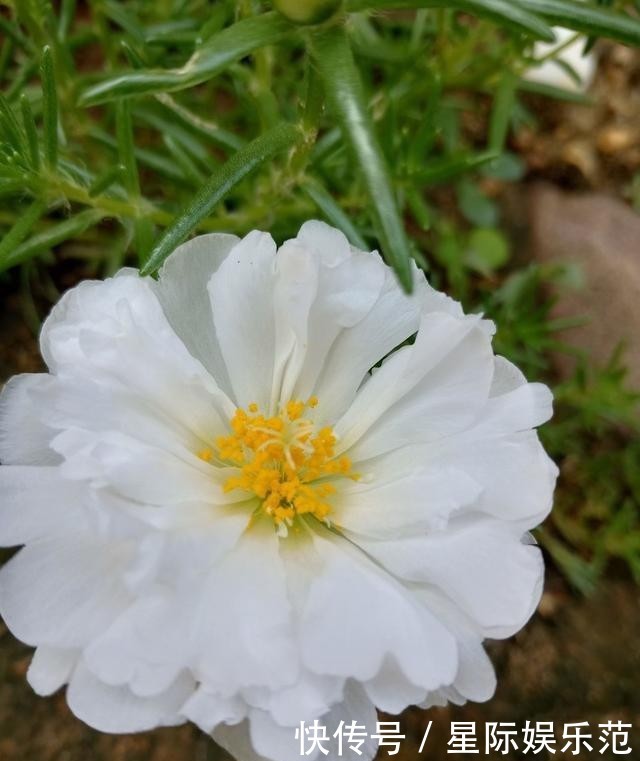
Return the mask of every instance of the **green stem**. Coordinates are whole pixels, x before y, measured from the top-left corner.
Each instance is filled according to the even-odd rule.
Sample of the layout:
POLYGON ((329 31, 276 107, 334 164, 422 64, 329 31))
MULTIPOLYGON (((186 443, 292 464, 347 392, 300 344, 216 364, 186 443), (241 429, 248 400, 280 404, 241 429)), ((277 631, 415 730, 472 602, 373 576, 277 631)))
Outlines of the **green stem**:
POLYGON ((366 105, 364 90, 344 26, 335 26, 324 30, 316 36, 313 47, 318 70, 322 79, 328 103, 341 128, 345 140, 365 181, 371 205, 373 220, 385 254, 407 292, 411 292, 413 284, 411 265, 411 254, 394 193, 390 175, 369 114, 366 105))

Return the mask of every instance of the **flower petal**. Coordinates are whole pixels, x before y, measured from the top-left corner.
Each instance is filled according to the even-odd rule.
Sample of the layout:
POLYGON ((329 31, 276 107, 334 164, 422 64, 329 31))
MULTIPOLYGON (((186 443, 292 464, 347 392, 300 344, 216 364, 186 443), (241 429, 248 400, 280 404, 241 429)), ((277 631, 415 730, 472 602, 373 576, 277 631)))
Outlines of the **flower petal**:
POLYGON ((228 373, 236 405, 244 407, 251 403, 258 403, 264 411, 268 409, 274 372, 275 338, 273 295, 276 245, 269 234, 253 231, 235 245, 208 283, 212 311, 217 337, 228 373))
POLYGON ((406 444, 432 440, 460 431, 472 423, 487 398, 493 373, 493 357, 490 341, 476 316, 458 320, 445 313, 425 313, 414 345, 400 349, 382 364, 360 391, 348 411, 336 426, 341 451, 347 451, 354 462, 387 452, 406 444))
POLYGON ((278 549, 279 542, 271 521, 260 521, 244 534, 232 552, 223 557, 202 582, 201 602, 192 620, 193 645, 197 658, 194 673, 213 690, 226 697, 243 688, 254 685, 277 689, 293 683, 297 677, 299 666, 292 630, 290 605, 286 595, 286 580, 278 549))
POLYGON ((0 462, 5 465, 50 465, 59 462, 60 458, 50 449, 49 444, 55 432, 43 423, 40 409, 34 403, 33 392, 48 388, 52 379, 44 374, 20 374, 8 380, 0 395, 0 462))
MULTIPOLYGON (((222 419, 227 419, 234 407, 201 364, 194 359, 169 325, 149 280, 125 273, 104 282, 86 281, 65 294, 44 324, 41 336, 42 351, 52 372, 68 380, 81 381, 90 386, 101 423, 117 430, 122 421, 118 417, 120 406, 109 403, 115 390, 121 399, 130 399, 128 407, 142 409, 161 420, 170 419, 173 429, 178 428, 205 442, 226 430, 222 419)), ((86 425, 90 425, 92 406, 85 408, 86 425)))
POLYGON ((416 685, 431 689, 451 681, 456 671, 456 649, 454 637, 412 595, 350 543, 322 532, 312 539, 319 565, 309 589, 308 598, 300 620, 300 643, 304 664, 316 673, 371 680, 382 668, 385 657, 393 656, 405 675, 416 685))
POLYGON ((107 544, 90 540, 79 534, 70 534, 62 538, 50 539, 32 544, 24 548, 0 570, 0 613, 15 636, 28 644, 67 648, 80 647, 105 628, 128 604, 128 597, 122 581, 122 575, 131 556, 131 547, 126 544, 107 544))
POLYGON ((54 693, 68 681, 75 667, 80 653, 76 650, 65 650, 41 646, 37 648, 30 664, 27 674, 27 679, 33 690, 40 696, 48 696, 54 693))
POLYGON ((51 466, 36 466, 2 465, 0 469, 0 546, 15 546, 37 540, 63 536, 88 527, 83 509, 89 498, 85 485, 62 478, 59 468, 51 466))
MULTIPOLYGON (((413 296, 407 296, 400 287, 394 274, 384 267, 384 280, 379 296, 371 308, 361 320, 338 335, 332 344, 313 390, 322 402, 322 409, 328 420, 332 423, 346 411, 371 368, 418 330, 420 314, 425 288, 424 275, 416 276, 413 296)), ((375 253, 367 255, 382 266, 379 256, 375 253)))
POLYGON ((196 687, 192 678, 185 674, 181 675, 164 693, 153 697, 142 698, 135 696, 127 687, 112 687, 100 682, 80 661, 72 677, 67 690, 67 702, 72 712, 80 719, 93 728, 106 733, 126 733, 139 732, 162 726, 174 726, 186 721, 180 714, 181 707, 196 687))
POLYGON ((434 468, 430 463, 428 467, 415 467, 407 473, 399 470, 396 478, 367 480, 366 475, 352 486, 341 490, 331 516, 332 521, 347 532, 381 539, 410 534, 441 530, 445 527, 451 515, 465 506, 473 504, 480 495, 481 487, 462 470, 450 467, 434 468))
POLYGON ((213 325, 213 315, 207 285, 213 275, 240 239, 233 235, 213 233, 195 237, 178 247, 165 261, 160 271, 158 280, 154 285, 156 294, 169 323, 193 357, 200 361, 228 396, 233 395, 226 367, 213 325))
POLYGON ((393 573, 408 581, 427 583, 440 589, 478 624, 485 637, 504 638, 519 630, 533 613, 541 595, 544 571, 542 556, 538 547, 523 543, 518 529, 488 518, 464 521, 455 531, 451 528, 444 534, 385 541, 360 541, 364 549, 393 573))

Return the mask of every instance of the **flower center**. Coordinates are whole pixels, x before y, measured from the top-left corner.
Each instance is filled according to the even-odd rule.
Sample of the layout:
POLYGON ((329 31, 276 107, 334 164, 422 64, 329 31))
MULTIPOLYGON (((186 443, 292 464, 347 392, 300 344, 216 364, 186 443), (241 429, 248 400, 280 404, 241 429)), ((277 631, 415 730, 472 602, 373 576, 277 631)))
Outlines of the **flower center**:
POLYGON ((350 459, 345 456, 335 457, 336 437, 331 426, 317 429, 313 421, 304 415, 318 405, 318 398, 312 397, 306 402, 295 400, 288 402, 275 416, 267 417, 260 412, 257 404, 250 404, 247 410, 238 408, 230 422, 231 435, 217 438, 215 452, 210 449, 202 450, 198 455, 207 462, 216 457, 225 464, 239 467, 240 473, 229 478, 224 485, 225 492, 240 489, 253 493, 261 500, 263 510, 272 517, 281 535, 286 536, 287 530, 298 516, 309 515, 330 524, 331 497, 336 491, 334 481, 339 478, 357 479, 357 475, 353 473, 350 459))

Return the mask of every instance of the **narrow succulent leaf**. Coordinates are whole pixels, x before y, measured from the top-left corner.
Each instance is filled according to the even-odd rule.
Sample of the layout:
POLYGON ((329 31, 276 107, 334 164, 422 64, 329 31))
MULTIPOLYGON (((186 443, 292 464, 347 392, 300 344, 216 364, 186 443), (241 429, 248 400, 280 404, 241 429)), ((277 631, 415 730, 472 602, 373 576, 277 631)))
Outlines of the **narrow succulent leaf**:
POLYGON ((552 85, 521 79, 518 83, 518 89, 523 91, 545 96, 557 100, 586 105, 594 105, 594 99, 586 93, 560 88, 552 85))
POLYGON ((140 193, 140 187, 135 155, 133 131, 131 116, 131 109, 129 101, 123 99, 118 102, 116 108, 116 134, 119 158, 120 162, 124 168, 124 180, 127 191, 131 196, 137 197, 140 193))
POLYGON ((72 25, 76 10, 76 0, 62 0, 60 7, 57 34, 60 41, 66 40, 72 25))
POLYGON ((610 38, 625 43, 636 46, 640 45, 640 18, 606 8, 601 6, 597 7, 575 0, 513 0, 513 4, 524 10, 542 17, 549 23, 578 31, 588 35, 610 38))
POLYGON ((43 93, 43 116, 44 150, 46 162, 50 168, 56 168, 58 160, 58 101, 52 55, 50 46, 45 46, 42 54, 41 69, 43 93))
POLYGON ((369 247, 364 239, 348 217, 326 189, 317 182, 310 180, 302 184, 302 189, 315 204, 324 215, 327 221, 342 231, 353 245, 362 250, 367 250, 369 247))
POLYGON ((466 12, 480 18, 487 19, 518 32, 525 32, 536 38, 550 42, 555 41, 555 35, 547 22, 525 8, 510 0, 378 0, 348 0, 346 9, 353 11, 416 8, 448 8, 466 12))
POLYGON ((418 182, 424 186, 434 185, 451 180, 488 164, 497 158, 498 153, 490 151, 477 154, 467 154, 448 156, 434 160, 427 166, 409 175, 414 183, 418 182))
POLYGON ((33 47, 32 41, 23 34, 18 23, 17 22, 13 22, 1 15, 0 16, 0 31, 3 35, 12 40, 20 47, 27 52, 31 51, 33 47))
POLYGON ((36 127, 29 99, 25 92, 21 97, 21 108, 23 125, 27 141, 31 164, 34 170, 39 170, 40 166, 40 156, 38 138, 36 127))
POLYGON ((411 253, 394 193, 389 172, 372 124, 366 105, 363 87, 344 27, 332 27, 318 34, 314 42, 315 59, 322 79, 329 105, 342 130, 345 139, 364 178, 371 204, 375 226, 387 259, 394 269, 400 281, 409 292, 412 288, 411 253))
POLYGON ((9 252, 0 261, 0 272, 11 267, 24 262, 66 240, 76 237, 105 217, 105 213, 94 209, 90 209, 79 213, 61 222, 52 225, 45 230, 32 236, 26 241, 9 252))
POLYGON ((119 97, 172 91, 188 88, 209 80, 233 63, 248 55, 258 48, 279 42, 292 32, 293 26, 274 11, 242 20, 223 30, 207 40, 182 67, 175 69, 149 69, 132 71, 111 77, 88 88, 80 98, 81 105, 92 105, 112 100, 119 97))
POLYGON ((501 77, 494 101, 489 127, 489 149, 497 153, 501 152, 504 148, 508 133, 518 81, 518 77, 506 68, 501 77))
POLYGON ((46 208, 46 203, 38 199, 33 202, 18 218, 14 224, 5 234, 0 243, 0 267, 5 259, 10 256, 24 239, 43 214, 46 208))
POLYGON ((110 187, 116 182, 120 181, 126 172, 124 165, 118 165, 111 168, 97 177, 89 187, 89 197, 97 197, 110 187))
POLYGON ((302 139, 303 134, 301 130, 289 123, 282 123, 262 135, 231 156, 210 178, 195 196, 187 207, 164 233, 151 252, 149 259, 142 269, 142 274, 149 274, 155 271, 169 254, 210 214, 215 207, 239 182, 273 156, 291 148, 302 139))
POLYGON ((21 153, 24 146, 19 125, 12 108, 7 99, 0 92, 0 133, 4 139, 17 153, 21 153))

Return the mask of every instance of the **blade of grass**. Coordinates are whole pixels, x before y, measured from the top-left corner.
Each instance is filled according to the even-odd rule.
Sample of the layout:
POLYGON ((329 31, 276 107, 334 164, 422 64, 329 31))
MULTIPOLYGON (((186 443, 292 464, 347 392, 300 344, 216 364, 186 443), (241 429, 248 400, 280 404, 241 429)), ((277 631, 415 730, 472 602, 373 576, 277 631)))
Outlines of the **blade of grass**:
POLYGON ((34 170, 38 171, 40 167, 40 157, 37 132, 30 102, 26 93, 23 93, 21 97, 21 104, 22 118, 25 134, 26 134, 31 164, 34 170))
POLYGON ((24 239, 43 214, 46 208, 46 203, 37 199, 24 211, 11 228, 6 233, 0 242, 0 263, 9 256, 24 239))
POLYGON ((30 259, 42 252, 64 241, 77 236, 104 218, 105 213, 94 209, 90 209, 79 213, 68 219, 52 225, 45 230, 31 237, 26 241, 9 252, 0 260, 0 272, 30 259))
POLYGON ((395 271, 404 288, 410 293, 412 287, 411 254, 386 163, 379 144, 366 105, 363 87, 344 27, 332 27, 317 34, 313 46, 315 60, 324 86, 328 103, 341 128, 343 135, 364 178, 370 200, 377 233, 388 261, 395 271))
POLYGON ((119 97, 180 90, 209 80, 232 63, 250 54, 257 48, 277 43, 289 35, 294 27, 277 13, 271 12, 242 20, 224 29, 206 41, 181 68, 173 69, 150 69, 133 71, 113 76, 88 88, 80 97, 80 104, 86 106, 106 102, 119 97))
POLYGON ((591 5, 573 0, 513 0, 514 5, 518 6, 522 9, 540 16, 550 23, 599 37, 606 37, 635 46, 640 45, 640 18, 601 7, 595 7, 591 5))
POLYGON ((41 69, 43 92, 43 121, 44 143, 44 152, 47 165, 52 169, 56 168, 58 160, 58 102, 51 48, 45 45, 42 54, 41 69))
POLYGON ((150 274, 158 268, 164 260, 211 212, 215 207, 239 182, 273 156, 291 148, 302 139, 302 132, 296 126, 286 123, 282 123, 263 134, 234 154, 213 174, 180 215, 166 230, 154 247, 148 260, 141 270, 143 275, 150 274))
POLYGON ((377 2, 373 0, 348 0, 347 9, 351 11, 378 10, 401 8, 449 8, 487 19, 518 32, 525 32, 539 39, 551 42, 555 41, 555 36, 549 25, 533 13, 509 0, 381 0, 377 2))
POLYGON ((353 245, 362 250, 366 250, 369 248, 364 240, 349 218, 344 212, 325 188, 317 182, 312 180, 309 180, 302 184, 301 188, 316 205, 330 223, 340 229, 346 236, 353 245))

